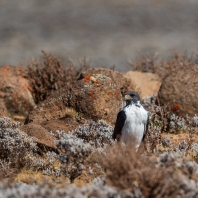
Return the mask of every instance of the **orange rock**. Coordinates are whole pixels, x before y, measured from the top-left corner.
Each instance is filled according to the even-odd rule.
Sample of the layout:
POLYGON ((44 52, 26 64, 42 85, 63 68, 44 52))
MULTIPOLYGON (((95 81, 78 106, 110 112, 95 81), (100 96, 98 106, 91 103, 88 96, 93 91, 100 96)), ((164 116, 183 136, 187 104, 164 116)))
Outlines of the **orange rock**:
MULTIPOLYGON (((87 70, 82 72, 81 75, 84 81, 86 82, 90 82, 93 78, 94 76, 92 75, 96 74, 102 74, 102 75, 110 77, 109 79, 109 83, 116 83, 117 86, 120 90, 123 96, 127 91, 134 91, 138 92, 141 97, 141 91, 137 84, 130 78, 126 78, 126 76, 119 72, 104 68, 91 68, 87 70), (92 79, 91 77, 92 76, 92 79)), ((100 82, 96 80, 95 79, 94 84, 99 84, 100 82)))
POLYGON ((161 81, 158 75, 156 74, 149 73, 143 72, 133 71, 129 71, 122 75, 125 77, 130 79, 136 84, 140 87, 142 95, 142 97, 149 96, 151 96, 158 93, 159 90, 161 85, 161 81))
POLYGON ((25 77, 25 73, 24 69, 19 67, 7 65, 3 66, 0 66, 0 97, 3 98, 5 104, 10 115, 11 116, 16 114, 20 115, 27 116, 30 110, 32 110, 35 105, 32 95, 32 90, 30 85, 28 81, 25 77))
POLYGON ((198 114, 198 100, 197 102, 198 94, 198 66, 197 64, 195 65, 183 65, 177 67, 164 78, 158 94, 160 104, 165 104, 169 103, 171 106, 173 111, 176 111, 177 115, 181 115, 184 116, 187 114, 190 116, 195 116, 193 115, 198 114))
POLYGON ((83 115, 84 118, 88 119, 92 119, 96 121, 100 119, 106 120, 109 123, 113 125, 116 119, 118 111, 119 111, 122 105, 122 98, 120 90, 116 83, 112 82, 110 77, 100 74, 95 74, 78 81, 69 86, 61 88, 55 92, 49 97, 44 101, 40 103, 34 110, 30 112, 29 117, 25 123, 33 122, 39 124, 43 123, 43 122, 55 119, 59 119, 64 117, 64 112, 66 107, 72 107, 76 112, 76 114, 83 115), (86 79, 90 79, 89 81, 86 79))

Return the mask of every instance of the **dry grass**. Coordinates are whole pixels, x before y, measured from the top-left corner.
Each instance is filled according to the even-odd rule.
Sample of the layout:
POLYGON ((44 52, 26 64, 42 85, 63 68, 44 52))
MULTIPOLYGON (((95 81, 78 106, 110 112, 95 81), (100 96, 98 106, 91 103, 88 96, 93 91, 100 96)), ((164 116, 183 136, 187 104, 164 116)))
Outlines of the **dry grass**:
POLYGON ((16 175, 10 183, 19 181, 28 184, 39 184, 44 183, 46 185, 50 185, 54 188, 64 188, 68 186, 69 184, 69 180, 68 178, 64 176, 58 177, 58 178, 53 176, 49 176, 45 175, 40 172, 29 170, 24 169, 16 175))
POLYGON ((20 181, 25 183, 30 184, 34 182, 38 183, 49 177, 49 176, 44 175, 40 172, 29 170, 23 169, 25 170, 23 170, 16 175, 15 180, 16 181, 20 181))
POLYGON ((64 117, 76 118, 75 117, 77 116, 77 112, 72 108, 66 107, 63 113, 64 113, 64 117))
POLYGON ((21 123, 25 123, 24 122, 26 118, 25 116, 15 115, 13 115, 12 118, 14 121, 17 121, 21 123))

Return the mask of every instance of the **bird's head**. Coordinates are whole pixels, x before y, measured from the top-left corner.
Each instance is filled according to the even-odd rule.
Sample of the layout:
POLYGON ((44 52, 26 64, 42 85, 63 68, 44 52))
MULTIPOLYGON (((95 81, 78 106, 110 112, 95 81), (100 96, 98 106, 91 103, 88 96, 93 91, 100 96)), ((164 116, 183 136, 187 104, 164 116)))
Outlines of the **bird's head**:
POLYGON ((140 102, 140 95, 139 97, 138 93, 134 92, 127 92, 124 97, 125 102, 126 100, 126 105, 128 105, 132 103, 132 102, 137 103, 139 100, 140 102))

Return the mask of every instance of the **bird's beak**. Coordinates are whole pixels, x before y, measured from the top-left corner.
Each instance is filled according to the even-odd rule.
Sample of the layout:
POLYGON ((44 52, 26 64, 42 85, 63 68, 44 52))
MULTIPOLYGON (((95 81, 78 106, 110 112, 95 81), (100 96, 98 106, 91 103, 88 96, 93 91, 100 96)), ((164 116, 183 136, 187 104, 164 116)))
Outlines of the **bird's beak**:
POLYGON ((133 98, 129 95, 125 95, 124 99, 127 100, 132 100, 133 98))

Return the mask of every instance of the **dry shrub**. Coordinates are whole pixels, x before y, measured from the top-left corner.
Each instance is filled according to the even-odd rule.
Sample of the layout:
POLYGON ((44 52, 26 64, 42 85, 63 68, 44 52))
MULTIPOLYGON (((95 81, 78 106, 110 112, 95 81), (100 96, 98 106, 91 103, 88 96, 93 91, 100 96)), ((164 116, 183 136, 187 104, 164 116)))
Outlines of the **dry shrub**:
POLYGON ((156 164, 156 159, 154 156, 150 156, 140 155, 139 153, 135 153, 135 149, 132 147, 124 147, 120 145, 114 146, 116 147, 111 148, 107 151, 105 155, 99 157, 99 161, 102 167, 105 171, 107 178, 107 183, 121 190, 127 191, 134 192, 139 188, 141 193, 146 197, 174 197, 177 193, 176 187, 172 181, 174 176, 172 174, 173 170, 171 168, 167 169, 165 167, 161 167, 156 164))
MULTIPOLYGON (((63 173, 69 177, 71 182, 72 182, 86 170, 88 164, 91 164, 94 169, 96 168, 94 164, 95 164, 95 158, 92 162, 92 157, 93 153, 98 152, 103 152, 106 147, 113 144, 112 136, 113 128, 109 125, 103 120, 99 120, 97 123, 92 120, 88 120, 87 124, 80 126, 73 131, 68 132, 67 134, 63 131, 56 131, 56 138, 58 139, 56 142, 57 147, 63 152, 58 155, 59 160, 62 164, 63 173)), ((93 172, 92 170, 89 171, 93 172)), ((97 172, 93 173, 94 174, 97 172)))
POLYGON ((196 133, 197 130, 198 132, 198 117, 195 113, 195 115, 190 117, 186 114, 185 116, 178 116, 176 111, 172 109, 170 103, 166 103, 165 105, 161 105, 159 101, 157 96, 153 96, 149 97, 145 97, 142 102, 143 106, 149 111, 149 132, 153 132, 158 131, 163 132, 174 133, 176 134, 184 132, 196 133))
POLYGON ((16 182, 12 183, 9 187, 4 181, 4 183, 0 183, 0 197, 7 198, 19 198, 17 197, 24 198, 77 198, 117 198, 126 197, 128 196, 123 196, 115 189, 106 185, 100 184, 103 182, 99 181, 95 181, 91 184, 81 187, 75 186, 77 185, 72 185, 66 186, 66 184, 65 184, 60 187, 56 187, 57 185, 56 183, 48 179, 48 180, 41 181, 33 185, 30 185, 26 183, 20 182, 16 182))
POLYGON ((92 148, 90 144, 88 143, 83 143, 85 142, 81 139, 79 139, 75 136, 70 133, 63 135, 63 138, 57 141, 56 142, 57 147, 62 150, 62 152, 59 156, 59 159, 63 165, 63 171, 70 179, 71 183, 73 183, 75 178, 76 178, 82 174, 82 172, 85 168, 84 163, 85 165, 85 161, 92 151, 92 148))
POLYGON ((0 169, 1 173, 5 178, 8 177, 12 176, 12 174, 27 166, 27 165, 31 160, 32 157, 37 150, 37 146, 35 140, 19 130, 18 127, 20 126, 20 122, 12 122, 11 118, 4 117, 0 119, 0 169))
POLYGON ((191 59, 192 61, 192 57, 189 58, 186 51, 183 55, 181 55, 176 52, 174 53, 172 58, 169 60, 164 60, 158 61, 157 58, 157 53, 153 55, 145 54, 147 55, 141 55, 140 51, 139 53, 138 51, 138 55, 135 61, 129 61, 129 65, 132 66, 132 69, 137 71, 154 73, 158 74, 161 78, 163 78, 171 72, 178 67, 184 66, 188 66, 193 65, 191 59))
POLYGON ((73 61, 72 60, 68 60, 66 65, 59 59, 57 57, 47 53, 43 50, 42 52, 44 56, 44 60, 35 60, 30 63, 27 67, 27 77, 29 80, 31 84, 33 91, 33 96, 36 103, 38 103, 41 101, 45 100, 48 95, 49 95, 51 91, 54 91, 60 88, 70 84, 77 80, 82 71, 88 68, 88 64, 85 57, 81 62, 80 60, 80 68, 74 65, 73 61))

